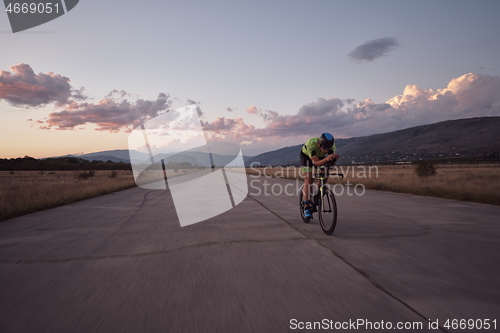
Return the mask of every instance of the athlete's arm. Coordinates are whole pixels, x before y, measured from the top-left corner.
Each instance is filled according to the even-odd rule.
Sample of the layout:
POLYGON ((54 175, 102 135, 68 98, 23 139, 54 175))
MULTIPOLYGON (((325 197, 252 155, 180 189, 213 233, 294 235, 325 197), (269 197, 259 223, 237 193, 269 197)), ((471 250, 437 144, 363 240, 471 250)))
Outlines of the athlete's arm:
POLYGON ((330 161, 334 159, 331 157, 329 157, 334 155, 330 155, 325 158, 321 159, 317 156, 310 157, 315 166, 322 166, 329 162, 330 161))
POLYGON ((326 157, 322 159, 321 159, 317 156, 310 157, 313 162, 315 166, 322 166, 331 161, 336 161, 339 157, 339 155, 337 154, 331 154, 326 157))

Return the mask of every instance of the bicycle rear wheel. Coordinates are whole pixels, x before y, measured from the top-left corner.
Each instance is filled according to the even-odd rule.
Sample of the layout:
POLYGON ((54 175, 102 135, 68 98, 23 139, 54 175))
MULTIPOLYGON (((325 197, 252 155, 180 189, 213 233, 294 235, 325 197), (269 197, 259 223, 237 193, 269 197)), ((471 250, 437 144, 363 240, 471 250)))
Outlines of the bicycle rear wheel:
POLYGON ((309 223, 309 222, 311 219, 311 217, 305 217, 304 213, 303 198, 302 186, 300 191, 299 200, 300 214, 302 219, 304 223, 309 223))
POLYGON ((332 234, 336 226, 337 218, 337 209, 336 202, 335 198, 333 194, 328 188, 323 188, 323 194, 321 200, 319 200, 318 209, 319 222, 324 233, 328 235, 332 234))

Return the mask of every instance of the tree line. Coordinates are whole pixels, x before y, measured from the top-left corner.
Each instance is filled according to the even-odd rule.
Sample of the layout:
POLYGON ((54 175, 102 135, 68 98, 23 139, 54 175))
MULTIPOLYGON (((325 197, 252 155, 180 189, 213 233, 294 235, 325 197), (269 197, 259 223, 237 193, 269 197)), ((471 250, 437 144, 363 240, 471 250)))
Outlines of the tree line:
POLYGON ((65 157, 41 159, 26 156, 22 158, 0 159, 0 171, 34 171, 77 170, 131 170, 131 163, 115 162, 109 160, 105 162, 96 160, 90 161, 81 158, 73 157, 65 157))

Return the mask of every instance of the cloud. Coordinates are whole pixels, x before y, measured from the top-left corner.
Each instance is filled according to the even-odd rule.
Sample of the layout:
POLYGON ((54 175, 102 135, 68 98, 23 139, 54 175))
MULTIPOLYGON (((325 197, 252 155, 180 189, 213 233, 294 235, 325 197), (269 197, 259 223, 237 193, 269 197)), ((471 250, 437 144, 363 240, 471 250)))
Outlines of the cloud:
POLYGON ((446 88, 438 89, 423 89, 415 85, 407 85, 404 90, 402 95, 395 96, 386 102, 392 107, 388 110, 387 114, 392 114, 393 118, 397 116, 401 117, 400 121, 394 123, 392 127, 402 126, 407 127, 439 121, 451 119, 486 116, 500 116, 500 77, 469 73, 453 79, 449 82, 446 88))
MULTIPOLYGON (((88 124, 93 124, 97 126, 96 130, 115 132, 123 131, 130 132, 130 130, 147 120, 155 117, 168 109, 171 104, 168 94, 160 93, 156 100, 147 100, 139 99, 134 102, 131 102, 125 99, 116 99, 111 96, 115 93, 112 92, 104 99, 96 103, 81 103, 73 102, 67 105, 66 109, 62 111, 50 113, 48 118, 45 123, 44 129, 53 128, 62 130, 73 129, 77 126, 88 124)), ((119 92, 120 97, 129 96, 125 91, 119 92)))
POLYGON ((277 112, 270 110, 265 110, 257 108, 255 105, 253 105, 246 109, 246 113, 258 115, 260 117, 267 123, 271 121, 271 120, 279 115, 277 112))
POLYGON ((202 117, 203 116, 203 112, 199 106, 200 102, 197 102, 193 100, 189 99, 188 98, 186 102, 188 106, 189 105, 196 105, 196 107, 199 117, 202 117))
POLYGON ((253 106, 248 107, 246 110, 247 113, 252 114, 258 114, 259 112, 256 106, 252 105, 253 106))
POLYGON ((397 40, 391 37, 382 38, 368 41, 363 44, 356 47, 348 56, 353 60, 360 63, 373 61, 378 58, 383 57, 389 55, 387 54, 395 49, 401 45, 397 40))
POLYGON ((218 135, 213 135, 209 134, 209 137, 225 138, 228 136, 233 139, 254 138, 262 136, 259 132, 260 130, 255 128, 255 126, 246 124, 241 117, 234 118, 234 119, 222 117, 218 117, 217 119, 211 122, 202 122, 202 127, 204 131, 212 132, 218 135))
POLYGON ((124 90, 119 91, 115 89, 116 90, 113 90, 108 94, 104 97, 107 98, 113 98, 114 96, 118 96, 118 98, 125 98, 127 96, 131 97, 133 95, 129 93, 128 93, 124 90))
POLYGON ((210 122, 203 122, 202 125, 204 130, 220 133, 222 131, 227 131, 232 130, 236 127, 237 123, 237 120, 242 118, 238 118, 234 119, 222 117, 218 117, 217 119, 209 123, 210 122))
POLYGON ((414 85, 406 85, 402 95, 397 95, 383 103, 376 103, 368 98, 355 104, 353 99, 319 98, 315 101, 304 105, 294 115, 285 115, 272 111, 259 109, 254 106, 248 108, 247 112, 260 115, 265 121, 265 126, 261 128, 247 125, 242 118, 219 118, 211 123, 205 123, 204 130, 215 133, 213 137, 219 139, 238 140, 249 146, 258 147, 268 150, 298 143, 304 138, 315 136, 327 131, 338 137, 362 136, 391 131, 445 120, 484 116, 500 116, 500 77, 469 73, 451 80, 445 89, 424 89, 414 85))
MULTIPOLYGON (((267 150, 297 144, 308 138, 329 131, 337 137, 363 136, 391 131, 445 120, 483 116, 500 116, 500 77, 469 73, 453 79, 442 89, 425 89, 413 84, 406 85, 401 95, 397 95, 382 103, 377 103, 369 98, 358 102, 352 99, 330 98, 319 98, 300 107, 295 114, 281 114, 275 111, 262 109, 253 105, 245 109, 247 113, 261 118, 263 126, 250 125, 241 117, 220 117, 210 122, 202 118, 201 124, 209 140, 224 140, 238 143, 250 151, 267 150)), ((34 126, 44 129, 81 129, 83 125, 94 124, 97 130, 114 132, 129 131, 144 122, 168 111, 175 117, 175 112, 170 110, 171 102, 168 95, 161 92, 156 100, 129 100, 132 94, 115 90, 96 103, 82 102, 72 97, 51 100, 65 103, 59 111, 50 113, 45 121, 32 121, 34 126)), ((19 79, 13 80, 12 75, 2 72, 3 88, 8 83, 9 87, 23 81, 19 79)), ((18 94, 18 98, 33 102, 34 98, 28 94, 18 94)), ((202 113, 198 103, 188 99, 187 104, 195 104, 200 117, 202 113)), ((18 75, 30 67, 23 66, 13 71, 18 75)), ((188 130, 179 123, 178 130, 188 130)), ((230 106, 231 111, 237 109, 230 106)), ((84 97, 82 88, 80 94, 84 97)), ((60 76, 54 75, 58 80, 60 76)))
POLYGON ((69 83, 71 79, 52 72, 35 74, 32 68, 27 64, 22 63, 9 68, 13 72, 5 71, 0 71, 0 98, 5 100, 12 105, 20 107, 37 107, 53 103, 57 106, 61 106, 67 103, 70 99, 79 100, 85 100, 86 96, 83 93, 83 87, 75 91, 69 83))

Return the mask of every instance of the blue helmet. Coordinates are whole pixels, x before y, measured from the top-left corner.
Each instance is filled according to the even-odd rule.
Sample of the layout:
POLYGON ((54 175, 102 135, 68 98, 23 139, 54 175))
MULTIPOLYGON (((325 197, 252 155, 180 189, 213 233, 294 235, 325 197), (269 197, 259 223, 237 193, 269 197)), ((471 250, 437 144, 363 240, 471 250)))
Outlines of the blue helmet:
POLYGON ((321 148, 326 149, 331 149, 334 143, 334 138, 332 134, 328 133, 323 133, 320 137, 319 141, 321 148))

